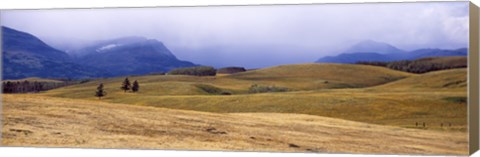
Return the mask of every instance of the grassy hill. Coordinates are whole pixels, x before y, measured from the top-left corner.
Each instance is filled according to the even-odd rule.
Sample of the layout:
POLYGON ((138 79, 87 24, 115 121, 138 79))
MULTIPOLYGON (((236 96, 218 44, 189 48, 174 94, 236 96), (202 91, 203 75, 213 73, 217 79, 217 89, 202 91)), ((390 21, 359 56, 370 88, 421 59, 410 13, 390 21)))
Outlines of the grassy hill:
MULTIPOLYGON (((129 77, 130 80, 137 80, 140 82, 141 90, 140 94, 146 96, 185 95, 211 95, 216 93, 210 93, 201 87, 208 86, 229 92, 235 94, 246 94, 250 86, 254 84, 265 85, 273 85, 281 87, 285 87, 293 91, 304 90, 330 89, 333 88, 352 88, 367 87, 386 83, 392 81, 412 76, 412 74, 391 70, 386 68, 360 65, 322 64, 299 64, 297 65, 287 65, 255 70, 230 75, 218 76, 206 76, 202 77, 182 75, 150 75, 129 77)), ((86 83, 51 91, 50 93, 56 96, 74 98, 92 98, 92 89, 94 90, 99 83, 104 83, 106 90, 111 96, 123 93, 118 90, 124 77, 118 77, 119 78, 100 79, 86 83)))
POLYGON ((467 134, 462 132, 447 132, 435 130, 412 129, 355 122, 345 120, 299 114, 263 113, 224 114, 177 110, 85 100, 46 97, 29 94, 20 94, 10 95, 3 95, 2 140, 0 145, 7 146, 74 147, 91 148, 123 148, 205 150, 254 151, 311 152, 321 152, 400 154, 467 154, 468 150, 467 134))
POLYGON ((427 90, 455 90, 466 91, 467 83, 467 68, 462 68, 460 69, 454 69, 446 70, 431 72, 421 75, 419 75, 400 80, 375 87, 373 88, 381 89, 385 89, 408 90, 418 90, 422 89, 427 90))
POLYGON ((443 64, 449 67, 467 67, 468 64, 467 63, 468 58, 465 56, 448 56, 444 57, 430 57, 418 59, 416 60, 419 61, 432 63, 436 63, 443 64))
POLYGON ((369 123, 407 127, 415 127, 415 123, 426 123, 429 129, 466 131, 467 119, 466 94, 466 87, 460 83, 442 87, 449 83, 464 80, 466 69, 457 69, 430 73, 419 75, 396 71, 381 67, 362 65, 319 64, 305 64, 301 65, 287 65, 255 70, 229 75, 213 77, 212 76, 204 77, 173 75, 155 75, 130 77, 130 80, 140 80, 140 93, 125 93, 119 89, 124 78, 101 79, 78 85, 48 91, 43 95, 67 98, 72 98, 168 108, 223 113, 249 113, 253 112, 270 113, 296 113, 330 117, 369 123), (252 84, 263 84, 280 86, 290 88, 292 92, 254 94, 245 93, 252 84), (93 96, 96 88, 100 81, 104 83, 108 95, 100 100, 93 96), (208 85, 207 88, 213 88, 220 90, 231 91, 235 94, 226 96, 207 92, 197 85, 208 85), (441 123, 453 125, 450 127, 441 127, 441 123))
POLYGON ((318 63, 314 64, 302 64, 284 65, 261 69, 230 75, 225 77, 241 80, 245 80, 267 84, 275 84, 281 86, 289 87, 294 89, 309 90, 314 89, 337 88, 357 88, 373 86, 393 81, 411 76, 412 74, 392 70, 385 68, 361 65, 339 64, 323 64, 318 63))

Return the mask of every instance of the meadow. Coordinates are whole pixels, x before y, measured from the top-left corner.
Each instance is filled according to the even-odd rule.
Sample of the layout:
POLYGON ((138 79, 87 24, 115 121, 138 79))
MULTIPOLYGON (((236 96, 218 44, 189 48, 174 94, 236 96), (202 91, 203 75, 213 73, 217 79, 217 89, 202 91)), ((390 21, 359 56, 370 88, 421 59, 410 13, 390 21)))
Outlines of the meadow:
POLYGON ((100 79, 35 94, 9 94, 4 96, 3 144, 8 145, 90 147, 113 148, 142 148, 263 151, 318 152, 448 154, 467 154, 467 108, 466 99, 467 93, 466 68, 444 70, 419 74, 414 74, 376 66, 345 64, 296 64, 278 66, 237 73, 214 76, 158 75, 128 76, 131 81, 136 80, 141 84, 139 92, 125 92, 119 89, 125 77, 100 79), (254 85, 289 89, 283 92, 251 93, 249 89, 254 85), (107 95, 100 99, 94 96, 95 90, 100 83, 104 84, 107 95))

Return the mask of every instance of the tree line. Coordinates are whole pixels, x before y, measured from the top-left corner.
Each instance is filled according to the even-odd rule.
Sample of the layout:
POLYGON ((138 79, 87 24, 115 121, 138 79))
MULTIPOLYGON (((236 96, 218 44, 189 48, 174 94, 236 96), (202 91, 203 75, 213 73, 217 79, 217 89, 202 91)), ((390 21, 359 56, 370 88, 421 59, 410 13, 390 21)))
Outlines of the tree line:
POLYGON ((217 72, 215 68, 208 66, 198 66, 194 67, 180 68, 174 69, 172 70, 167 73, 169 75, 185 75, 202 76, 215 76, 217 72))
POLYGON ((403 71, 413 73, 417 73, 419 74, 433 71, 450 69, 457 68, 463 68, 467 67, 466 63, 464 64, 456 64, 437 62, 432 62, 427 59, 409 60, 394 61, 390 62, 372 61, 362 61, 355 63, 357 64, 368 65, 379 66, 389 68, 395 70, 403 71))
POLYGON ((75 84, 75 82, 45 82, 31 81, 26 80, 22 81, 4 81, 2 84, 3 89, 3 93, 31 93, 44 91, 57 88, 63 87, 69 85, 75 84))
MULTIPOLYGON (((134 81, 132 85, 129 80, 127 76, 127 78, 125 78, 120 87, 120 89, 124 91, 124 93, 131 90, 131 92, 135 93, 139 91, 140 87, 140 86, 137 80, 134 81)), ((100 83, 94 95, 100 99, 108 94, 107 93, 106 91, 105 91, 103 83, 100 83)))

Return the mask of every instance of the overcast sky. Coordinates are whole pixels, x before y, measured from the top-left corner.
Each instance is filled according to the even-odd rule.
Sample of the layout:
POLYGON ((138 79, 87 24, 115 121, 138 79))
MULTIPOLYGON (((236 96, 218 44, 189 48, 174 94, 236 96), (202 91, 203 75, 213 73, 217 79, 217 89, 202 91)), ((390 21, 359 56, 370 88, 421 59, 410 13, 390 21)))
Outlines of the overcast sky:
POLYGON ((134 8, 108 9, 44 10, 16 10, 2 11, 0 20, 2 25, 33 34, 50 44, 60 49, 69 46, 73 47, 92 41, 109 39, 127 36, 142 36, 162 41, 178 58, 201 64, 217 66, 245 66, 251 68, 293 63, 312 62, 323 56, 337 54, 357 42, 368 39, 388 43, 405 50, 411 50, 421 48, 443 48, 448 49, 468 47, 468 2, 431 2, 429 3, 400 3, 292 5, 256 6, 191 7, 134 8))

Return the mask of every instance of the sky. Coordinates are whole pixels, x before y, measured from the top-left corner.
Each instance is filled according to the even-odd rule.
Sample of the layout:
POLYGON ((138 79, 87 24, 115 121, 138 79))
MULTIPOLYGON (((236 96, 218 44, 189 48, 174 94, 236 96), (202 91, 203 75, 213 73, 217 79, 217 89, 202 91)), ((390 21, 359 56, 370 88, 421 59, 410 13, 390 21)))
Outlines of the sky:
POLYGON ((92 42, 130 36, 141 36, 162 41, 179 59, 191 61, 198 64, 209 65, 217 67, 228 66, 243 66, 249 68, 256 68, 284 64, 312 62, 322 57, 339 54, 350 46, 364 40, 371 40, 388 43, 401 49, 409 51, 421 48, 435 48, 452 49, 468 47, 468 2, 425 2, 421 3, 389 3, 290 5, 186 7, 132 8, 86 9, 24 10, 1 10, 0 21, 2 25, 33 34, 52 46, 63 50, 79 48, 92 42))

